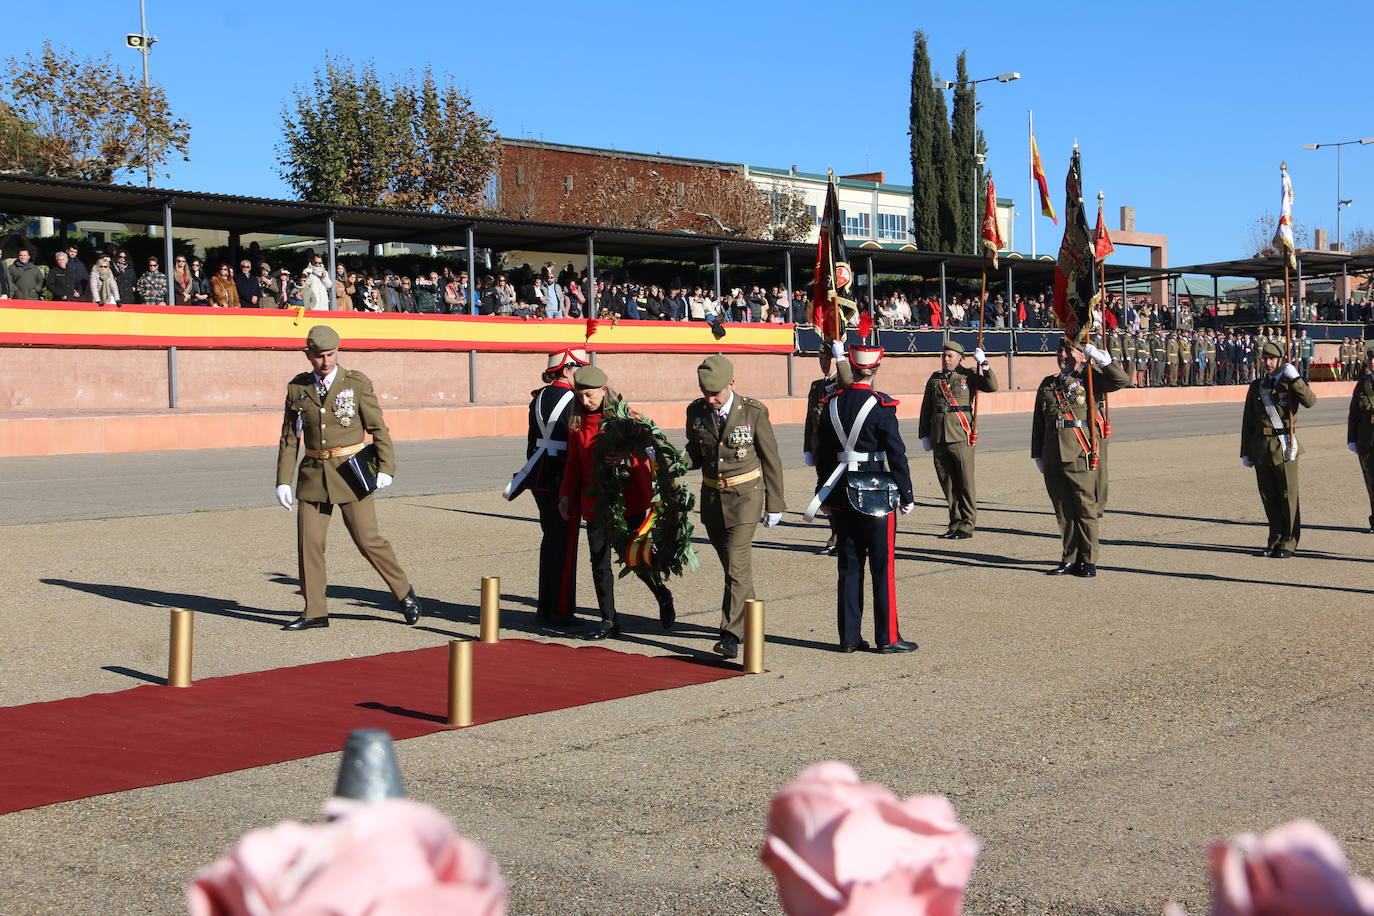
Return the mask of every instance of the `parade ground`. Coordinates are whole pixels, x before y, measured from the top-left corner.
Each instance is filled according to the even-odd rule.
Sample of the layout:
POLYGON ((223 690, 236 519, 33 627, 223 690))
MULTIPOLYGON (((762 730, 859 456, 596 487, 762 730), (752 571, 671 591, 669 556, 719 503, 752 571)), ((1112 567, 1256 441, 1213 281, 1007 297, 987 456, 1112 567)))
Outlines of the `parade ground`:
MULTIPOLYGON (((905 422, 919 507, 899 521, 897 580, 902 635, 921 644, 912 655, 835 652, 835 560, 816 554, 828 530, 800 517, 816 478, 801 462, 800 428, 779 427, 790 504, 781 527, 758 531, 753 568, 767 617, 766 673, 722 679, 399 740, 396 750, 409 796, 437 807, 497 858, 509 884, 511 914, 778 914, 774 881, 757 861, 770 797, 813 761, 840 760, 900 795, 944 793, 984 845, 968 889, 970 914, 1158 914, 1169 898, 1200 914, 1207 910, 1206 844, 1214 838, 1311 817, 1341 840, 1357 872, 1374 875, 1374 726, 1369 649, 1374 623, 1374 536, 1356 459, 1345 447, 1346 396, 1300 413, 1303 537, 1295 559, 1260 558, 1266 530, 1253 472, 1239 466, 1240 404, 1112 410, 1111 485, 1097 579, 1044 576, 1059 559, 1058 533, 1042 480, 1029 457, 1029 415, 985 417, 978 456, 979 529, 971 541, 938 541, 947 517, 929 457, 905 422)), ((0 608, 5 644, 0 707, 140 688, 166 676, 168 608, 194 609, 196 680, 435 647, 476 634, 480 577, 501 577, 503 637, 588 646, 537 631, 533 611, 538 524, 530 497, 507 504, 498 491, 524 458, 522 439, 399 442, 396 482, 379 505, 380 522, 428 610, 418 626, 408 628, 336 519, 329 554, 332 627, 288 634, 277 629, 299 613, 294 518, 272 503, 274 448, 0 459, 0 550, 5 558, 0 608)), ((187 878, 252 830, 286 819, 316 820, 335 783, 338 752, 60 803, 0 815, 0 914, 176 914, 187 878)), ((632 577, 616 584, 624 637, 594 645, 624 653, 685 657, 713 667, 722 570, 698 526, 700 569, 673 583, 680 624, 664 634, 648 591, 632 577)), ((584 558, 579 581, 583 609, 595 607, 584 558)), ((271 741, 248 725, 239 739, 247 746, 271 741)), ((102 747, 84 747, 83 764, 100 759, 102 747)), ((285 690, 277 704, 307 701, 285 690)))

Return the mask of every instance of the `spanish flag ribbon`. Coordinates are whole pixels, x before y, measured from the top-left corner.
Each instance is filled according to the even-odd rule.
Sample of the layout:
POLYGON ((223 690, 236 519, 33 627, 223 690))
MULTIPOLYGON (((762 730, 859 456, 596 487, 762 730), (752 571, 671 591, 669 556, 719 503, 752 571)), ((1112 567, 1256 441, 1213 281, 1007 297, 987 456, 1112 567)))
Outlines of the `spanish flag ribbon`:
POLYGON ((630 538, 626 551, 626 566, 633 567, 650 564, 652 558, 653 548, 651 537, 651 533, 658 514, 656 510, 651 510, 630 538))

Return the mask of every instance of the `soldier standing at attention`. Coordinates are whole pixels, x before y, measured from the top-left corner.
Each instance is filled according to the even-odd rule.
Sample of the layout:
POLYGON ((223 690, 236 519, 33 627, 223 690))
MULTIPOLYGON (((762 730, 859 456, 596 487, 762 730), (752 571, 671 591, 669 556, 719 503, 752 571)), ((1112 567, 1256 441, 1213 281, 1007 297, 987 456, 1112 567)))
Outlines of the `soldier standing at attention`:
POLYGON ((703 473, 700 503, 702 519, 725 572, 720 638, 712 650, 725 658, 736 658, 743 634, 745 601, 755 598, 751 560, 754 533, 761 518, 766 528, 778 525, 785 507, 782 468, 767 408, 760 402, 735 393, 733 367, 727 358, 717 355, 706 358, 696 370, 702 397, 689 404, 686 413, 687 452, 692 468, 700 467, 703 473))
POLYGON ((1166 383, 1166 368, 1168 364, 1168 357, 1165 337, 1163 330, 1156 330, 1151 336, 1150 348, 1151 356, 1151 362, 1150 383, 1152 387, 1164 387, 1166 383))
POLYGON ((1170 387, 1176 387, 1179 383, 1178 375, 1179 363, 1179 340, 1176 332, 1170 331, 1165 346, 1165 369, 1166 373, 1165 386, 1170 387))
POLYGON ((980 347, 973 352, 976 369, 963 368, 964 348, 958 341, 949 340, 944 345, 941 357, 941 370, 932 374, 926 385, 921 407, 918 432, 923 448, 933 452, 935 470, 949 507, 949 529, 938 537, 946 539, 967 539, 973 536, 976 523, 975 458, 975 438, 972 423, 972 405, 975 392, 993 392, 997 390, 997 380, 983 351, 980 347))
MULTIPOLYGON (((815 432, 820 415, 820 407, 822 400, 847 384, 852 378, 849 364, 843 353, 842 344, 834 341, 832 349, 822 343, 818 353, 822 377, 813 381, 808 391, 803 447, 805 466, 814 466, 814 448, 815 432)), ((824 555, 834 555, 836 536, 832 527, 831 533, 825 546, 820 552, 824 555)))
POLYGON ((577 369, 590 365, 590 356, 584 348, 561 350, 550 355, 542 380, 544 385, 533 392, 529 410, 526 462, 502 494, 511 501, 525 489, 531 490, 537 506, 541 530, 536 617, 537 622, 552 629, 570 629, 580 625, 576 617, 576 565, 580 524, 563 517, 557 506, 568 455, 568 422, 573 412, 575 395, 573 377, 577 369))
POLYGON ((898 402, 871 387, 884 351, 880 348, 854 347, 849 350, 855 381, 825 402, 824 415, 817 438, 816 466, 819 488, 806 513, 809 518, 819 511, 829 512, 838 535, 837 552, 838 582, 837 611, 840 651, 851 652, 869 648, 862 638, 865 562, 872 574, 876 651, 885 654, 912 652, 919 646, 901 638, 898 626, 895 581, 895 509, 907 515, 915 506, 905 448, 899 431, 895 408, 898 402))
POLYGON ((1283 360, 1283 348, 1271 340, 1262 346, 1259 358, 1261 377, 1250 384, 1243 409, 1241 455, 1242 466, 1254 469, 1269 528, 1268 541, 1262 555, 1275 558, 1291 558, 1300 538, 1298 458, 1301 453, 1294 431, 1289 424, 1298 406, 1313 407, 1317 399, 1294 365, 1283 360))
POLYGON ((1098 548, 1098 507, 1096 494, 1100 475, 1105 475, 1105 455, 1099 457, 1098 468, 1092 468, 1090 424, 1098 419, 1089 415, 1085 373, 1091 370, 1095 396, 1126 387, 1129 381, 1110 355, 1088 343, 1080 350, 1070 338, 1063 338, 1056 354, 1061 372, 1043 379, 1038 389, 1032 427, 1031 456, 1042 473, 1060 527, 1062 543, 1061 563, 1048 574, 1095 577, 1098 548))
POLYGON ((1369 530, 1374 533, 1374 345, 1369 345, 1364 354, 1364 373, 1353 389, 1348 421, 1347 448, 1357 455, 1370 504, 1369 530))
POLYGON ((288 382, 278 460, 276 495, 279 505, 290 511, 294 501, 290 482, 296 467, 299 441, 304 438, 305 456, 296 475, 299 581, 306 605, 302 616, 282 628, 291 631, 330 626, 325 596, 326 583, 325 548, 329 523, 336 505, 357 548, 386 582, 407 624, 415 624, 421 618, 422 607, 389 542, 379 534, 374 492, 391 485, 395 466, 393 445, 370 380, 360 371, 343 369, 338 362, 340 338, 332 328, 320 324, 309 330, 305 354, 312 368, 288 382), (375 455, 375 485, 367 461, 353 458, 366 449, 363 432, 370 434, 375 455))

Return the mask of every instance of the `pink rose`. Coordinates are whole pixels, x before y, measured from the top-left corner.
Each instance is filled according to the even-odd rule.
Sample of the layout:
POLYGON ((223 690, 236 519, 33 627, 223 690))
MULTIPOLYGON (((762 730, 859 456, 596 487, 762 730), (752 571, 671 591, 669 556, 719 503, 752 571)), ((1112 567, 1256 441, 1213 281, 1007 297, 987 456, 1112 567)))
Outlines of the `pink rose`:
POLYGON ((334 798, 325 811, 338 819, 317 826, 288 821, 246 834, 230 852, 195 875, 186 892, 190 916, 388 916, 436 914, 499 916, 505 912, 505 885, 496 863, 481 846, 456 836, 448 819, 432 808, 402 798, 367 804, 334 798))
POLYGON ((883 786, 860 781, 853 769, 841 762, 814 764, 775 796, 770 806, 768 832, 760 858, 775 876, 784 910, 791 916, 852 916, 898 912, 915 916, 955 916, 961 911, 964 889, 981 845, 957 820, 952 805, 942 796, 920 796, 901 801, 883 786))

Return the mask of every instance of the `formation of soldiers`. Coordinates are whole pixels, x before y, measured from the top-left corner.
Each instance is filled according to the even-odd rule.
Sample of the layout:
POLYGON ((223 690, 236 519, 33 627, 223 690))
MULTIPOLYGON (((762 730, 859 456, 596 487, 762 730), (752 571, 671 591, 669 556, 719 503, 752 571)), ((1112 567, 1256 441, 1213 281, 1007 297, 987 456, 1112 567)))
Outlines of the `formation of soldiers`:
MULTIPOLYGON (((1135 387, 1174 387, 1248 384, 1259 375, 1259 352, 1267 342, 1284 343, 1283 328, 1265 326, 1254 334, 1236 331, 1192 330, 1109 331, 1105 349, 1118 361, 1135 387)), ((1309 378, 1315 347, 1304 328, 1293 341, 1295 362, 1304 378, 1309 378)), ((1352 378, 1359 365, 1362 345, 1350 340, 1350 374, 1341 378, 1352 378)), ((1342 367, 1347 363, 1347 354, 1342 350, 1342 367)))

